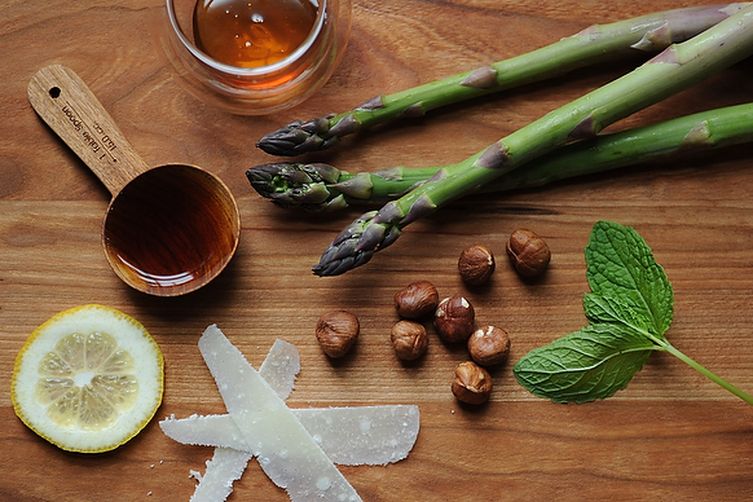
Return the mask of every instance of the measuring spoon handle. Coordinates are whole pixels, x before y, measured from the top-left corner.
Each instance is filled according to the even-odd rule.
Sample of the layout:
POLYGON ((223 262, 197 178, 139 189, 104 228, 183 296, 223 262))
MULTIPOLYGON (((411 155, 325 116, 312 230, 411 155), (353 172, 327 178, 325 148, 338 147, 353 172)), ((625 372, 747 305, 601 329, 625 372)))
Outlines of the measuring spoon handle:
POLYGON ((134 150, 102 105, 80 77, 73 70, 61 65, 51 65, 40 70, 32 77, 27 89, 27 95, 33 109, 47 124, 77 155, 96 175, 114 196, 132 179, 149 168, 134 150))

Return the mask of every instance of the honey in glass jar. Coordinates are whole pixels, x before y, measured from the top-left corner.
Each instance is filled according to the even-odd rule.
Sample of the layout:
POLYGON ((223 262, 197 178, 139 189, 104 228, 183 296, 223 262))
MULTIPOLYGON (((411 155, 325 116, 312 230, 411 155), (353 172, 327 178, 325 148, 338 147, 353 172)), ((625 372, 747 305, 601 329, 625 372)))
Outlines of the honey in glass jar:
POLYGON ((317 17, 318 5, 310 0, 197 0, 193 16, 193 26, 195 42, 198 48, 217 61, 235 67, 252 68, 270 65, 284 59, 296 50, 306 39, 315 23, 317 17))

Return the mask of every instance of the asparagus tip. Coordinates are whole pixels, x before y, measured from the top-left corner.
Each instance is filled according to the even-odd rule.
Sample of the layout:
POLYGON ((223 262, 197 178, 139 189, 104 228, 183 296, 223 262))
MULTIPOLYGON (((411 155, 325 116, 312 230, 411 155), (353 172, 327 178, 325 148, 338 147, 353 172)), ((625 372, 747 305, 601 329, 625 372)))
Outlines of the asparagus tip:
POLYGON ((340 175, 340 171, 330 165, 319 163, 308 164, 291 162, 283 162, 259 165, 246 170, 246 176, 252 187, 263 197, 270 199, 275 203, 284 207, 301 207, 306 210, 313 211, 321 211, 340 207, 342 201, 337 199, 337 193, 333 193, 327 186, 337 181, 340 175))
POLYGON ((322 255, 318 263, 311 269, 314 274, 321 277, 339 275, 365 264, 373 257, 374 253, 391 245, 400 236, 400 230, 397 225, 383 222, 379 219, 377 211, 371 211, 362 215, 353 221, 333 242, 322 255))
POLYGON ((294 121, 281 128, 264 135, 255 145, 269 154, 281 156, 293 156, 326 149, 335 142, 336 138, 329 138, 327 134, 330 128, 328 117, 321 117, 306 122, 294 121))

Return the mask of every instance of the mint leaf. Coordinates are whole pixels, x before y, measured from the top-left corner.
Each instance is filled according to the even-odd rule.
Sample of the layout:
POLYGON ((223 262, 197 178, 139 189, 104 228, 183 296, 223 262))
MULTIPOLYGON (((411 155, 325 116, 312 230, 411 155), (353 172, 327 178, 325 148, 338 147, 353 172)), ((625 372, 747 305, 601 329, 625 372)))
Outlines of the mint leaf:
POLYGON ((585 251, 588 281, 592 291, 583 298, 584 313, 591 324, 546 346, 535 349, 522 358, 513 370, 518 382, 534 394, 564 403, 570 402, 581 403, 605 398, 626 387, 654 350, 667 350, 669 344, 663 337, 672 320, 672 288, 662 268, 655 262, 650 248, 635 230, 612 222, 601 221, 595 224, 585 251))
POLYGON ((586 294, 583 300, 583 305, 586 317, 591 323, 617 323, 641 333, 652 332, 654 328, 650 320, 640 312, 640 309, 635 307, 637 305, 642 305, 639 296, 636 292, 629 292, 622 298, 608 296, 604 296, 594 293, 586 294))
POLYGON ((661 349, 641 334, 619 325, 607 324, 593 324, 528 353, 514 367, 513 372, 519 383, 533 394, 563 403, 582 403, 605 398, 626 387, 634 375, 643 365, 653 350, 661 349))
POLYGON ((671 286, 661 266, 656 263, 649 247, 635 230, 615 223, 600 221, 594 227, 586 250, 587 278, 592 291, 584 297, 583 303, 586 316, 591 323, 582 329, 528 353, 514 366, 513 373, 520 384, 534 394, 562 403, 582 403, 609 397, 626 386, 654 350, 666 351, 747 403, 753 405, 753 397, 720 377, 674 347, 664 336, 672 321, 673 294, 671 286))
MULTIPOLYGON (((611 300, 630 310, 633 316, 641 317, 651 333, 657 336, 663 336, 671 324, 673 299, 672 288, 662 267, 655 262, 651 250, 642 237, 632 228, 610 222, 600 221, 594 225, 589 242, 585 251, 587 267, 587 278, 592 292, 611 300)), ((587 309, 587 316, 593 314, 587 309)))

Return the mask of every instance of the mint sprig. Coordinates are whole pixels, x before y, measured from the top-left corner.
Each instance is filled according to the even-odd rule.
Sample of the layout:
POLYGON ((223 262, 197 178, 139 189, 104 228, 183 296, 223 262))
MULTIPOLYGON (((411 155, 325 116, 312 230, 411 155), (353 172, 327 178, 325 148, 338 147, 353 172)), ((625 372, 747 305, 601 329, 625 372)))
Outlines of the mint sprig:
POLYGON ((753 397, 710 371, 674 347, 665 337, 673 317, 673 294, 671 285, 662 267, 655 262, 651 250, 644 240, 634 229, 611 222, 601 221, 594 226, 586 249, 587 279, 591 290, 583 300, 585 314, 590 324, 545 346, 532 350, 517 363, 513 371, 519 383, 533 394, 563 403, 582 403, 606 398, 625 388, 653 351, 662 351, 670 353, 747 403, 753 405, 753 397))

